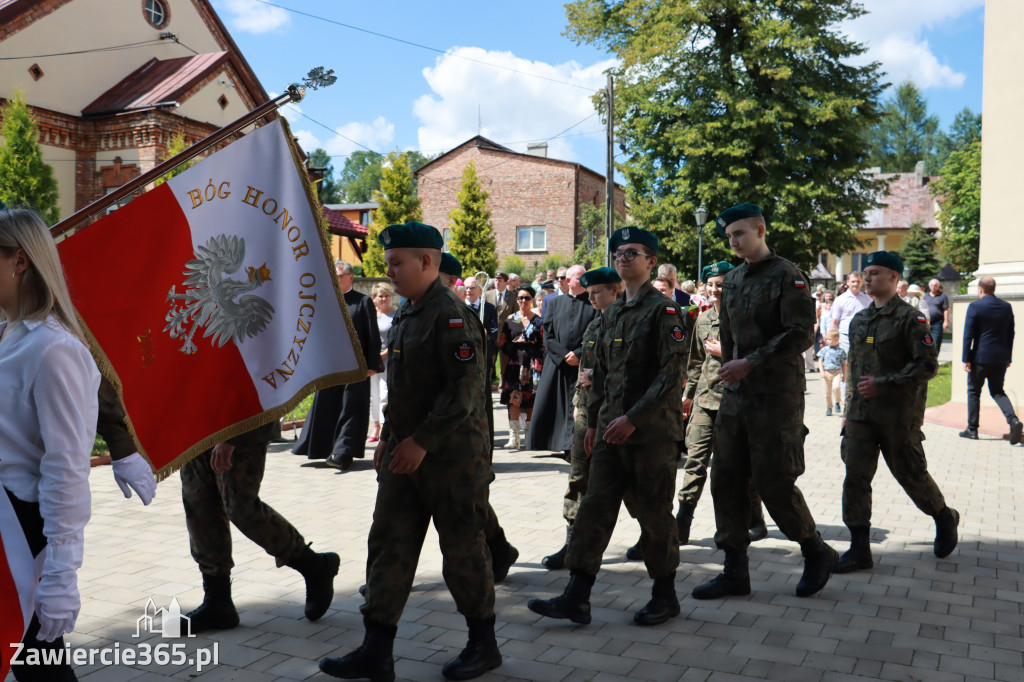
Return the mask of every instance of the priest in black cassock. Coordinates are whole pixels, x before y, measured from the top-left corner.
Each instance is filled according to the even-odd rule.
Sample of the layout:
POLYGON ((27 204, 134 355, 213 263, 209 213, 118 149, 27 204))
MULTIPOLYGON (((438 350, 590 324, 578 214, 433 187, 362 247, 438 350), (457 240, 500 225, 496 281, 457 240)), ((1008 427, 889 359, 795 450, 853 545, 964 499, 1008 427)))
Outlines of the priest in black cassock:
MULTIPOLYGON (((296 455, 305 455, 310 459, 326 459, 328 464, 345 471, 351 468, 353 458, 363 458, 369 425, 370 383, 368 378, 360 382, 327 388, 317 392, 303 428, 300 439, 292 451, 296 455)), ((338 260, 335 264, 338 281, 365 359, 369 375, 384 369, 380 355, 382 345, 377 323, 376 309, 370 297, 353 289, 354 275, 350 263, 338 260)))
POLYGON ((575 265, 567 270, 568 292, 562 296, 549 296, 546 300, 546 312, 543 317, 545 360, 536 394, 532 418, 532 427, 526 437, 524 449, 558 451, 568 454, 572 446, 573 436, 573 413, 572 400, 578 375, 583 333, 598 313, 591 305, 585 288, 581 286, 580 279, 585 272, 583 266, 575 265))

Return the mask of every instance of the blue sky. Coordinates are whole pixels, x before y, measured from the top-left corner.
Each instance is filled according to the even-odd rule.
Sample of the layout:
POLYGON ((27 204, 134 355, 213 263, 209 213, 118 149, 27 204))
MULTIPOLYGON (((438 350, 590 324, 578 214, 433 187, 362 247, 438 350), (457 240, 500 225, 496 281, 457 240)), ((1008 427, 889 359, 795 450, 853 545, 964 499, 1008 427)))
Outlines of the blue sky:
MULTIPOLYGON (((449 149, 478 133, 523 152, 530 141, 549 140, 550 156, 580 162, 600 172, 604 166, 604 133, 589 98, 604 83, 610 56, 586 45, 578 46, 564 36, 565 20, 563 4, 554 0, 518 0, 512 4, 490 0, 445 0, 429 3, 400 0, 311 2, 300 0, 273 0, 274 4, 439 50, 448 55, 280 9, 256 0, 212 0, 214 5, 267 90, 276 93, 318 64, 334 69, 339 81, 331 88, 309 93, 297 111, 285 113, 306 148, 325 147, 334 157, 335 169, 341 169, 347 155, 363 146, 379 151, 417 149, 432 153, 449 149)), ((890 83, 915 80, 945 129, 963 107, 981 111, 984 0, 861 0, 870 13, 843 28, 870 48, 867 57, 881 62, 890 83)))

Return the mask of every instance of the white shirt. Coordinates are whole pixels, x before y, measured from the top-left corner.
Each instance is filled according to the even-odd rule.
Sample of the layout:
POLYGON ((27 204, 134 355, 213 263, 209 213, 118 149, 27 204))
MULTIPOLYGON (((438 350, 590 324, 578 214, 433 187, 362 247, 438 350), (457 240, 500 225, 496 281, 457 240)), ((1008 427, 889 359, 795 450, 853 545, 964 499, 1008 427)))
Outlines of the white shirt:
POLYGON ((837 297, 833 304, 831 315, 832 320, 839 320, 839 325, 838 329, 841 335, 847 336, 852 319, 855 314, 871 305, 872 301, 871 297, 862 291, 855 296, 850 290, 837 297))
POLYGON ((0 437, 0 483, 22 501, 39 502, 44 534, 51 546, 64 545, 80 561, 84 528, 90 516, 91 503, 89 483, 90 456, 96 432, 100 375, 88 349, 52 315, 44 320, 17 321, 5 332, 8 322, 0 322, 0 437))

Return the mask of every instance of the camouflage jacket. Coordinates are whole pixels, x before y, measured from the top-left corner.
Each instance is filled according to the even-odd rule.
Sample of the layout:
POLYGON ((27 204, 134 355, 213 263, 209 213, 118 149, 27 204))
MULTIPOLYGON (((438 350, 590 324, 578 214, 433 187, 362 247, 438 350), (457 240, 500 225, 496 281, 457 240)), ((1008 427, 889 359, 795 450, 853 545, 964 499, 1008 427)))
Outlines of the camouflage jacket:
MULTIPOLYGON (((597 343, 600 338, 601 313, 588 324, 584 332, 582 340, 582 352, 579 365, 582 375, 582 370, 588 368, 593 369, 597 343)), ((578 407, 585 410, 589 398, 590 388, 581 384, 577 381, 572 403, 574 407, 578 407)))
POLYGON ((806 276, 791 262, 778 256, 773 249, 764 260, 743 263, 725 276, 720 311, 720 336, 723 364, 735 359, 747 359, 754 366, 745 379, 725 389, 724 396, 738 392, 751 395, 803 392, 805 388, 804 365, 801 353, 813 343, 813 328, 815 321, 815 306, 808 289, 806 276))
POLYGON ((684 432, 681 397, 686 363, 686 338, 679 306, 667 299, 648 282, 644 284, 635 298, 627 303, 625 292, 602 314, 588 405, 588 427, 598 429, 600 435, 611 421, 625 414, 637 428, 626 444, 636 444, 683 440, 684 432))
POLYGON ((883 308, 872 305, 856 314, 851 321, 849 337, 850 343, 845 416, 849 420, 899 423, 900 427, 919 428, 923 422, 927 393, 927 381, 936 375, 938 366, 937 351, 926 315, 894 296, 883 308), (879 393, 874 399, 864 399, 856 387, 863 376, 874 376, 879 393))
POLYGON ((406 301, 396 313, 388 339, 387 385, 390 397, 381 439, 388 438, 390 448, 410 436, 431 455, 445 458, 477 455, 488 457, 490 446, 485 389, 487 378, 487 352, 479 327, 466 319, 472 313, 461 299, 436 280, 416 303, 406 301))
POLYGON ((707 353, 704 345, 707 340, 720 340, 720 314, 713 306, 698 317, 694 331, 691 336, 687 369, 687 383, 684 393, 684 398, 693 399, 701 407, 708 410, 718 410, 722 399, 723 383, 717 372, 722 365, 720 358, 707 353))
POLYGON ((126 422, 126 413, 113 385, 106 378, 102 376, 98 394, 98 413, 97 432, 107 444, 112 460, 119 460, 128 457, 139 450, 131 435, 126 422))

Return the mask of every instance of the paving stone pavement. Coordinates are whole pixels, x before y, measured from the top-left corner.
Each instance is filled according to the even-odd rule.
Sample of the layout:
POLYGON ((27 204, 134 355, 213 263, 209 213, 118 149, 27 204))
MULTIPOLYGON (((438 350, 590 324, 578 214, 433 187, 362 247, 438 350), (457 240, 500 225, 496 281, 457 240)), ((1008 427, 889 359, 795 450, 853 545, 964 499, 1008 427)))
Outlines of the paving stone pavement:
MULTIPOLYGON (((751 547, 752 595, 712 602, 695 602, 689 590, 719 572, 722 555, 713 548, 714 519, 709 491, 702 497, 693 526, 694 544, 682 548, 677 584, 683 613, 660 627, 633 626, 632 614, 647 601, 651 582, 642 564, 624 561, 624 551, 638 538, 638 526, 623 510, 593 593, 593 622, 589 627, 542 619, 525 608, 528 598, 560 594, 568 574, 542 569, 539 559, 559 547, 564 536, 561 507, 568 465, 547 453, 496 451, 492 503, 521 558, 496 593, 497 633, 505 664, 482 680, 557 682, 633 680, 737 681, 742 680, 830 681, 875 680, 925 681, 1024 680, 1024 513, 1014 499, 1024 488, 1024 449, 990 438, 965 442, 951 428, 925 425, 928 466, 950 503, 961 512, 960 545, 951 557, 938 561, 931 552, 935 524, 915 508, 883 465, 876 474, 872 547, 876 564, 873 571, 834 577, 819 596, 800 600, 793 593, 802 568, 799 549, 770 524, 770 537, 751 547)), ((85 564, 80 572, 82 608, 76 632, 67 638, 74 647, 139 646, 183 641, 187 654, 217 644, 220 662, 197 673, 193 665, 103 666, 98 662, 75 669, 87 681, 158 680, 246 681, 332 679, 318 672, 317 661, 325 655, 341 655, 361 644, 358 586, 364 581, 366 542, 376 488, 370 459, 361 460, 346 474, 288 453, 289 444, 275 444, 268 458, 262 497, 295 524, 317 551, 336 551, 343 557, 333 607, 321 621, 312 624, 302 619, 304 586, 298 573, 281 567, 249 540, 234 530, 234 599, 242 617, 240 628, 181 641, 148 634, 135 639, 136 624, 150 596, 159 608, 176 598, 185 612, 202 601, 200 575, 189 553, 177 475, 160 484, 157 499, 148 507, 122 497, 107 467, 92 470, 93 517, 88 527, 85 564)), ((464 647, 466 631, 443 582, 436 535, 431 528, 424 547, 416 583, 398 631, 396 673, 401 680, 441 681, 440 667, 464 647)), ((844 552, 849 536, 841 520, 842 464, 839 457, 839 418, 824 416, 822 389, 815 375, 808 375, 806 472, 798 482, 826 539, 844 552)), ((500 407, 496 412, 499 430, 507 423, 500 407)))

